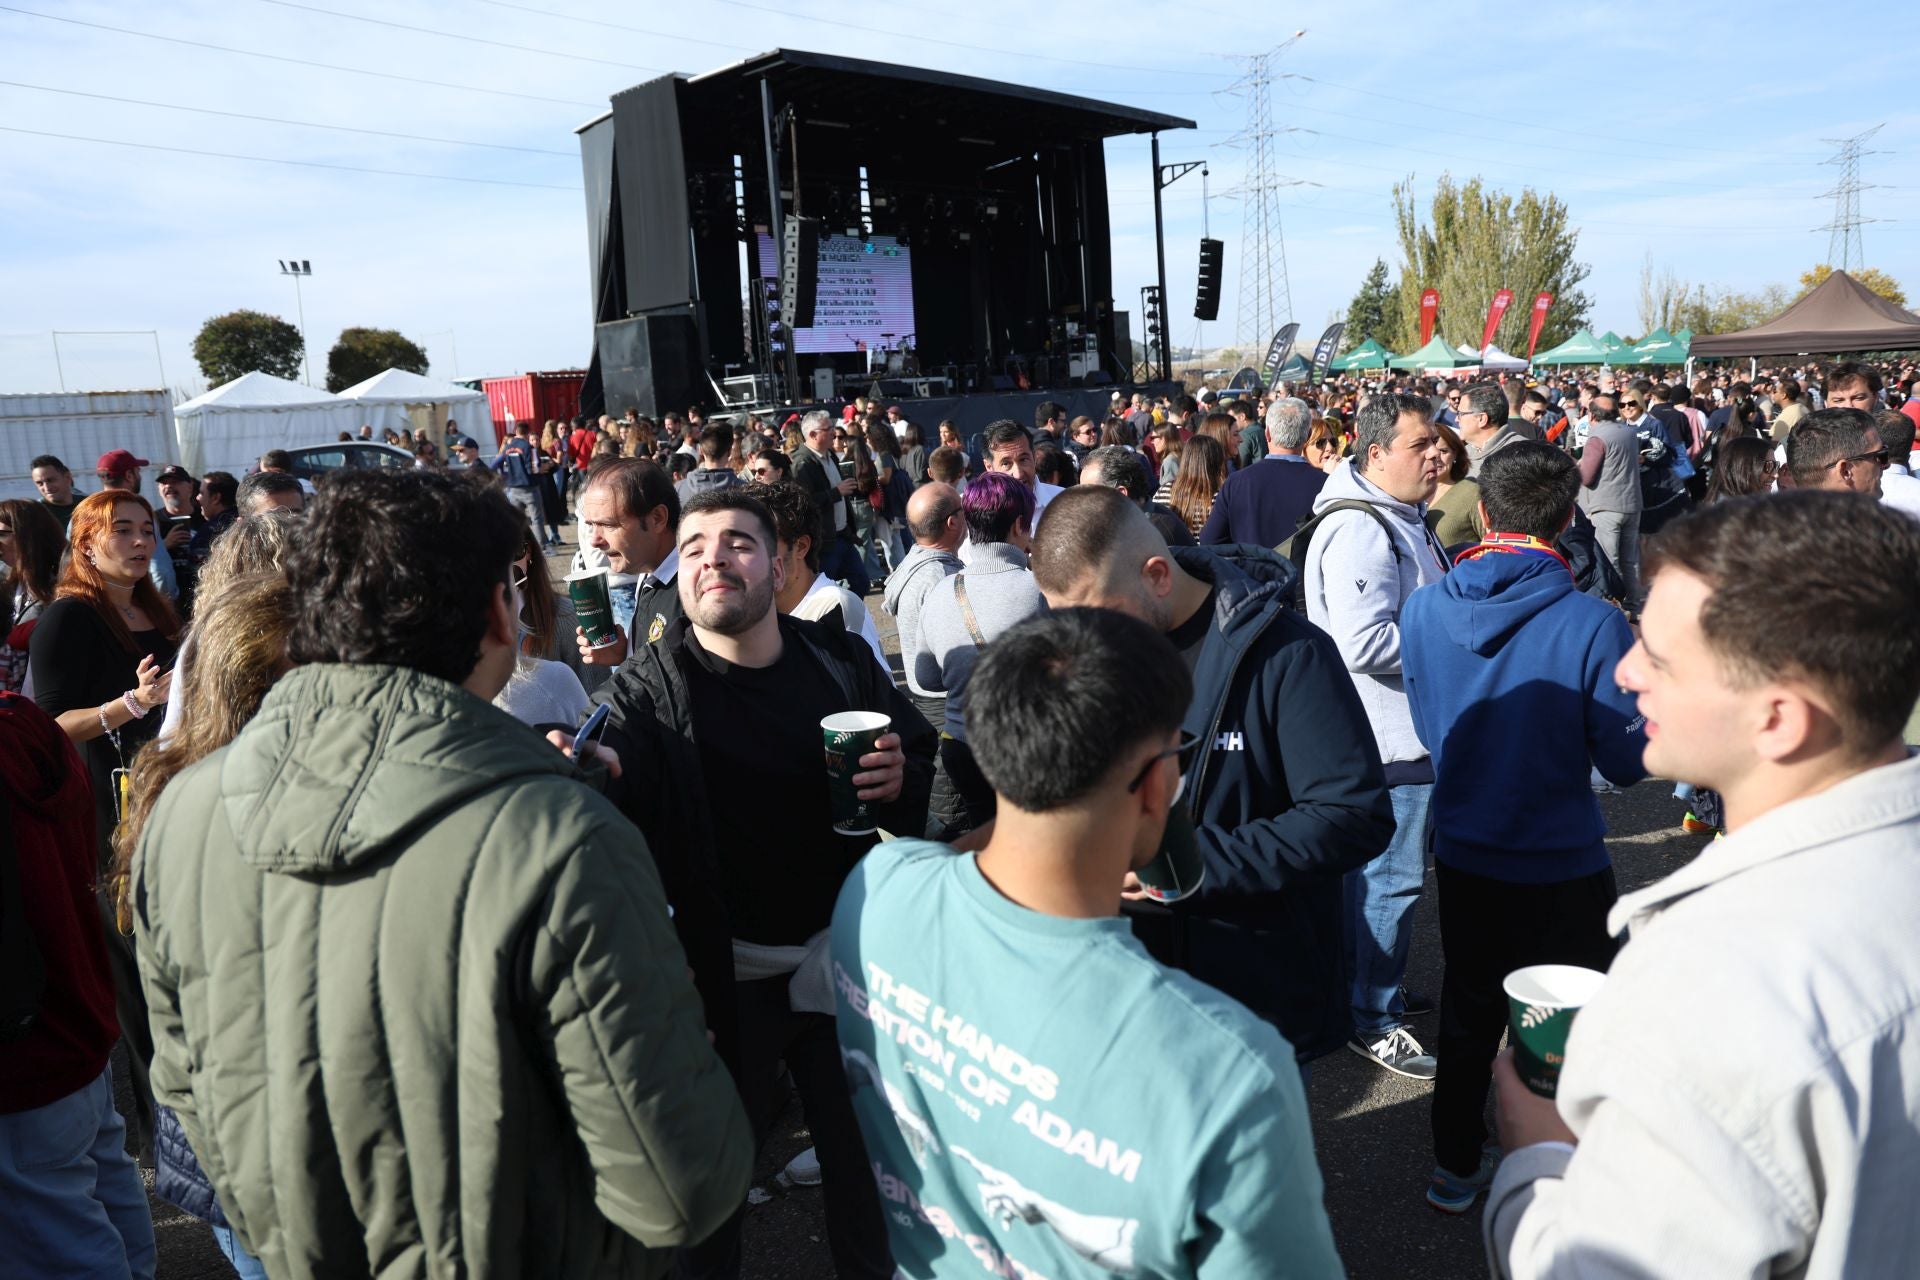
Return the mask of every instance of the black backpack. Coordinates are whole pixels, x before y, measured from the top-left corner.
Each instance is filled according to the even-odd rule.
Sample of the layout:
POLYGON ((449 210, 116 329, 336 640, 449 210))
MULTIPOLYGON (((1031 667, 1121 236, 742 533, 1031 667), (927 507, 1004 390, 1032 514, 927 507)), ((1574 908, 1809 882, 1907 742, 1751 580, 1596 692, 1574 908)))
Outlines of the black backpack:
POLYGON ((1303 521, 1293 535, 1274 548, 1276 552, 1291 563, 1297 572, 1289 593, 1289 605, 1304 613, 1306 605, 1306 564, 1312 539, 1319 526, 1331 515, 1344 510, 1362 510, 1369 514, 1387 534, 1389 543, 1396 565, 1403 559, 1403 553, 1393 535, 1393 528, 1388 519, 1373 503, 1356 499, 1337 500, 1303 521))

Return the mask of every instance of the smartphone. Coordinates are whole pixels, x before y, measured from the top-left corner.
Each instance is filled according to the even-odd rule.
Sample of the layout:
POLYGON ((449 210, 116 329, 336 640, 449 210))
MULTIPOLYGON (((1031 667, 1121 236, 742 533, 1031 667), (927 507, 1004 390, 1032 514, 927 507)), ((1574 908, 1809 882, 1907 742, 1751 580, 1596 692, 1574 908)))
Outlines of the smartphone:
POLYGON ((572 744, 572 757, 576 760, 580 759, 584 750, 595 742, 602 731, 610 713, 610 704, 602 703, 593 712, 575 735, 572 744))

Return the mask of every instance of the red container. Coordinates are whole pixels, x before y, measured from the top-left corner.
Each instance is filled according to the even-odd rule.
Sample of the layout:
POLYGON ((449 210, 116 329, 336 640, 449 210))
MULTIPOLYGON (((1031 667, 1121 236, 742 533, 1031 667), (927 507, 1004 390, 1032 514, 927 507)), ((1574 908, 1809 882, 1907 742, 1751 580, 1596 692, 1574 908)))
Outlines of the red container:
POLYGON ((511 422, 529 422, 536 437, 547 419, 569 422, 579 411, 579 399, 585 376, 585 370, 534 372, 509 377, 482 379, 482 388, 488 397, 497 444, 510 433, 511 422))

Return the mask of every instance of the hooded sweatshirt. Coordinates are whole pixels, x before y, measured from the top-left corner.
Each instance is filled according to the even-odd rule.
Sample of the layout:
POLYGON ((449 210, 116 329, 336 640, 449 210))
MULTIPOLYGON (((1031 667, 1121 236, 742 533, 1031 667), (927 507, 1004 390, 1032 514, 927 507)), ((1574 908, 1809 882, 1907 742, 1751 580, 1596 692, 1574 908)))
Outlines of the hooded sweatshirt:
MULTIPOLYGON (((93 791, 74 746, 52 717, 25 697, 0 693, 0 827, 0 838, 12 846, 0 854, 16 861, 21 911, 7 926, 24 925, 45 974, 36 1020, 24 1038, 0 1048, 0 1115, 43 1107, 81 1089, 101 1075, 120 1032, 102 922, 94 891, 97 867, 93 791)), ((30 964, 8 936, 0 953, 10 994, 30 964)))
POLYGON ((1401 503, 1361 476, 1350 460, 1335 468, 1313 504, 1316 514, 1338 500, 1359 500, 1371 503, 1385 516, 1392 536, 1365 511, 1338 512, 1315 531, 1304 570, 1308 618, 1331 635, 1355 684, 1375 737, 1390 785, 1432 781, 1424 764, 1429 753, 1414 731, 1401 678, 1401 608, 1414 591, 1446 576, 1444 553, 1425 524, 1425 504, 1401 503))
POLYGON ((276 1278, 383 1273, 651 1278, 670 1269, 673 1249, 706 1238, 738 1208, 752 1169, 749 1128, 731 1080, 710 1045, 654 862, 641 835, 534 731, 452 683, 397 666, 308 664, 282 677, 235 741, 179 774, 162 795, 140 841, 134 897, 140 969, 152 1013, 155 1101, 174 1109, 236 1232, 276 1278))
POLYGON ((1431 750, 1437 778, 1433 802, 1435 859, 1461 871, 1511 883, 1552 884, 1592 874, 1608 865, 1604 821, 1590 785, 1590 764, 1616 785, 1630 785, 1646 775, 1641 760, 1645 744, 1644 719, 1615 681, 1614 668, 1634 642, 1630 627, 1617 607, 1579 592, 1565 564, 1541 553, 1485 553, 1459 563, 1443 582, 1415 592, 1405 607, 1402 628, 1405 682, 1415 729, 1431 750))
POLYGON ((909 690, 919 697, 943 698, 944 694, 933 693, 919 686, 914 678, 914 657, 920 646, 920 611, 929 591, 945 577, 961 571, 963 565, 957 555, 942 548, 916 544, 886 579, 883 596, 883 609, 896 620, 902 660, 909 690))
POLYGON ((677 496, 683 504, 704 493, 722 491, 740 486, 742 482, 736 473, 727 468, 708 468, 702 467, 691 472, 676 485, 677 496))

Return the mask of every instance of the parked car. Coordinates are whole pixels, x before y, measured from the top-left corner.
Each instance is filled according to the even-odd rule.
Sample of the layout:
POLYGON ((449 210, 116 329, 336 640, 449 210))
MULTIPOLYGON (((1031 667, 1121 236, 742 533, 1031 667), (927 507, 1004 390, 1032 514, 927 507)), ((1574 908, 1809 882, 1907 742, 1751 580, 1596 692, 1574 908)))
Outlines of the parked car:
POLYGON ((400 447, 369 441, 343 441, 331 444, 298 447, 286 451, 291 457, 293 475, 309 484, 318 485, 324 477, 335 471, 354 468, 377 468, 412 469, 415 463, 413 455, 400 447))

